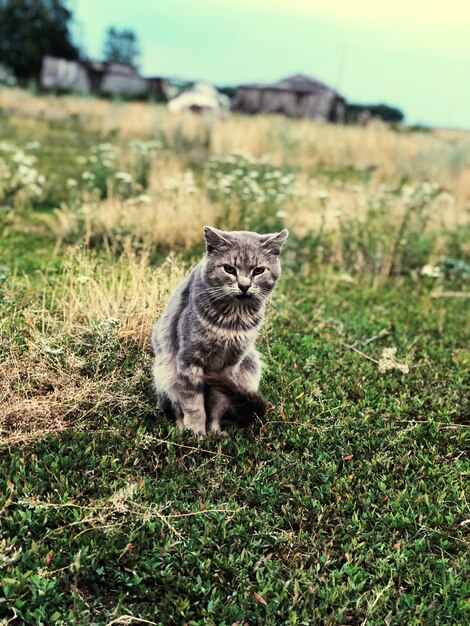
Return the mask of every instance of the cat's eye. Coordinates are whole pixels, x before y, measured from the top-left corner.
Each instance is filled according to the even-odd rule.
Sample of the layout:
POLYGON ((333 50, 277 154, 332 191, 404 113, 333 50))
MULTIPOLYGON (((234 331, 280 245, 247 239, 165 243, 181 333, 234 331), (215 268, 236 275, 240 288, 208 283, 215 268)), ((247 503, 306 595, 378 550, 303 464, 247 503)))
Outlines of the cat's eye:
POLYGON ((257 267, 253 269, 252 273, 254 276, 258 275, 263 274, 266 268, 264 267, 257 267))
POLYGON ((234 275, 236 275, 236 269, 235 267, 231 265, 225 264, 223 267, 225 271, 229 274, 234 275))

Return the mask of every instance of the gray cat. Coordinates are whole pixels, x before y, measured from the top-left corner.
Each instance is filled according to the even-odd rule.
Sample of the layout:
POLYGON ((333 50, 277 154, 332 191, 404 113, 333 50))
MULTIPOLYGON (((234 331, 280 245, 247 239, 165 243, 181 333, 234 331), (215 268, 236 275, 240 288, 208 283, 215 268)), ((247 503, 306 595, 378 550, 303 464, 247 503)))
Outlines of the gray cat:
POLYGON ((279 233, 262 235, 245 231, 223 231, 205 226, 206 254, 172 295, 162 315, 155 325, 152 334, 152 342, 155 355, 153 374, 160 407, 168 415, 174 418, 179 428, 186 428, 197 434, 206 434, 207 429, 216 433, 221 433, 221 419, 229 418, 243 425, 249 424, 256 414, 262 418, 268 406, 258 391, 261 374, 261 362, 255 343, 264 316, 266 303, 280 275, 279 255, 288 235, 286 228, 279 233))

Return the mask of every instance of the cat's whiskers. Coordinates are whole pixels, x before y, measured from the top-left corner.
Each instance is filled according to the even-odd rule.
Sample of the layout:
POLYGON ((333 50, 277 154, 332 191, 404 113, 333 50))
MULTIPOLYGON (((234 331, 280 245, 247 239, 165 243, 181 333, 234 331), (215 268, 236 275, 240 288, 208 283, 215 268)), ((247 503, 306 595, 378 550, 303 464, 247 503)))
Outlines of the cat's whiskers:
POLYGON ((216 287, 205 290, 209 296, 209 300, 211 304, 215 304, 226 299, 230 296, 228 295, 225 287, 216 287))

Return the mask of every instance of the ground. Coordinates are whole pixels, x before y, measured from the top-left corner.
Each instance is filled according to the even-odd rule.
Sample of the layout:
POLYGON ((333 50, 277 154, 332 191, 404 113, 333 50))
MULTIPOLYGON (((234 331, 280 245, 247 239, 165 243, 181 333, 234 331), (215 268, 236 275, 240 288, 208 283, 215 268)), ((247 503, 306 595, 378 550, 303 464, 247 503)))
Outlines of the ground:
POLYGON ((380 127, 352 129, 274 118, 171 118, 157 106, 139 104, 139 127, 134 105, 75 99, 49 99, 25 95, 27 111, 16 105, 17 91, 0 91, 4 112, 0 134, 0 338, 0 619, 5 624, 324 624, 466 624, 469 616, 468 556, 469 331, 468 277, 470 273, 468 176, 470 141, 466 134, 414 133, 380 127), (292 232, 283 259, 283 274, 259 342, 265 363, 262 389, 272 407, 264 420, 225 439, 198 439, 176 430, 156 408, 151 382, 150 328, 173 288, 202 253, 202 224, 269 231, 287 225, 292 232))

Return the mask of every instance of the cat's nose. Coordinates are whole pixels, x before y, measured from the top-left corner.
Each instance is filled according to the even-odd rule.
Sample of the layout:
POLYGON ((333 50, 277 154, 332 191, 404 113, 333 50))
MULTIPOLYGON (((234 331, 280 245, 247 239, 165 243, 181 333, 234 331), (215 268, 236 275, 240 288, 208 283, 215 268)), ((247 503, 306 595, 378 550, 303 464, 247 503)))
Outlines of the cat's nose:
POLYGON ((242 293, 246 294, 250 286, 250 284, 240 284, 239 282, 238 286, 242 293))

